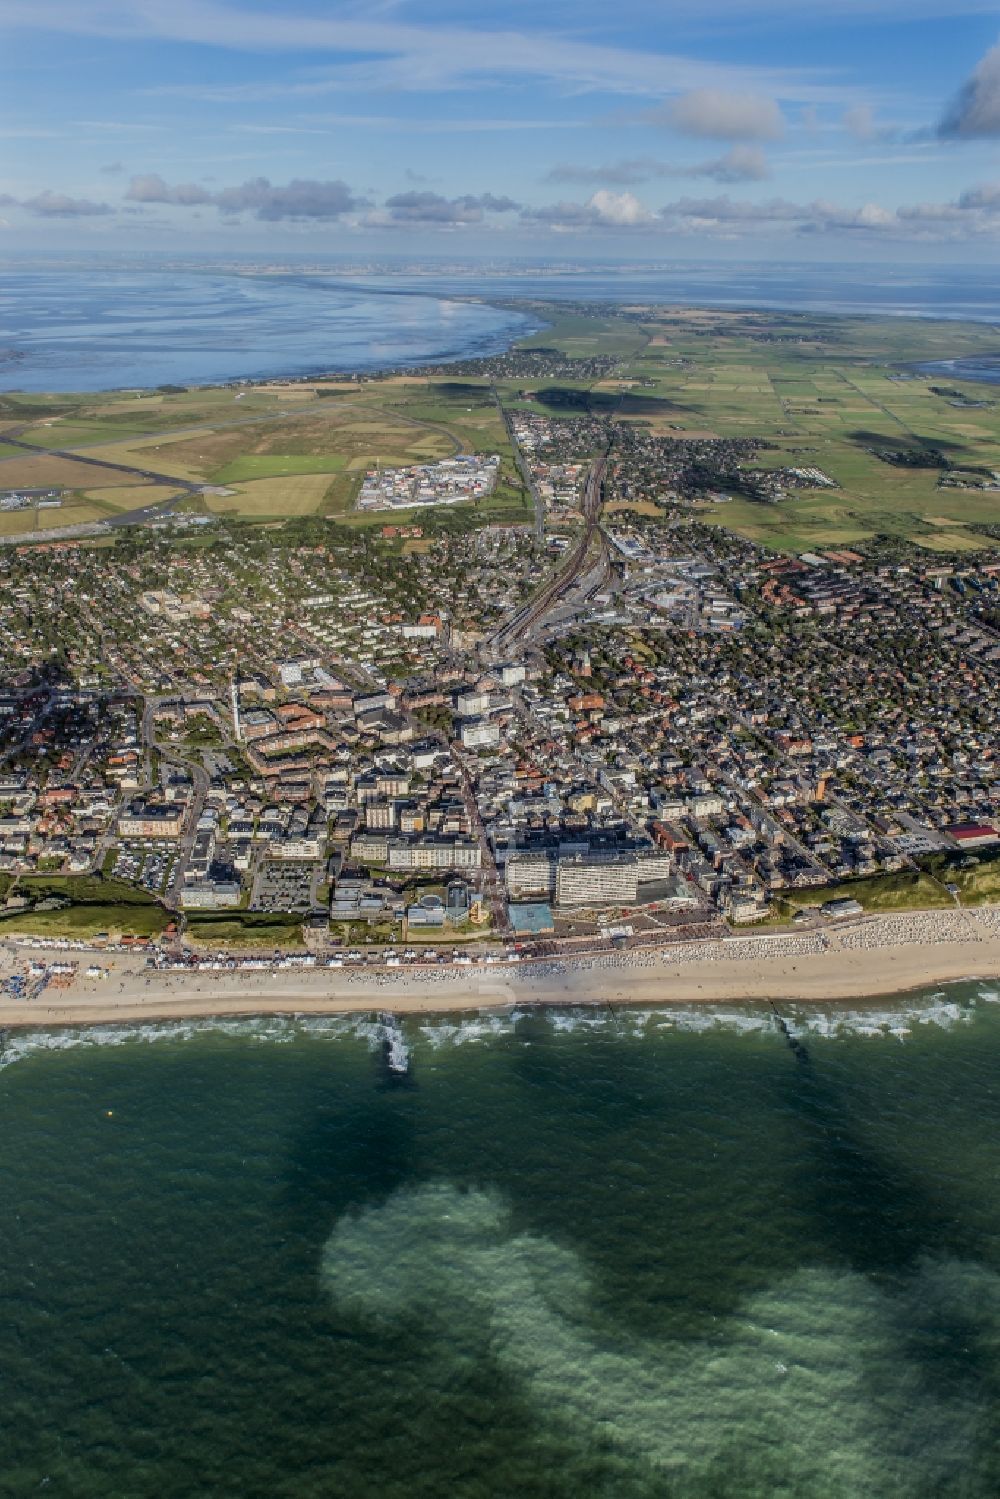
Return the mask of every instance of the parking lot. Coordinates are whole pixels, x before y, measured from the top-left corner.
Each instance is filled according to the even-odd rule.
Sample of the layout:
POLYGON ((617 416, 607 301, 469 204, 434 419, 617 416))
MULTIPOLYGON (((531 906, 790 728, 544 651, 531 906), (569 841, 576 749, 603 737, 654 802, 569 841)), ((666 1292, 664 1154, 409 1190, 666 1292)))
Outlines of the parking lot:
POLYGON ((312 905, 311 892, 314 869, 313 863, 301 862, 267 861, 261 867, 255 879, 249 909, 266 912, 289 912, 308 911, 312 905))
POLYGON ((155 895, 160 896, 169 888, 173 876, 176 854, 170 849, 131 840, 118 846, 112 872, 113 877, 137 885, 155 895))

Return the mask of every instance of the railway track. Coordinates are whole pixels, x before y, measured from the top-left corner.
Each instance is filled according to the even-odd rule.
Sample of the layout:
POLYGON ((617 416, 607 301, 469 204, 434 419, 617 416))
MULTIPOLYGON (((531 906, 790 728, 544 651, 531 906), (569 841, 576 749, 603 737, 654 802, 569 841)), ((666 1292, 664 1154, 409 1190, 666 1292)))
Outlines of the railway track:
POLYGON ((604 454, 591 467, 585 484, 583 505, 584 531, 558 572, 499 629, 487 644, 491 654, 502 654, 534 631, 552 608, 579 579, 592 550, 595 537, 603 544, 598 522, 608 455, 604 454))

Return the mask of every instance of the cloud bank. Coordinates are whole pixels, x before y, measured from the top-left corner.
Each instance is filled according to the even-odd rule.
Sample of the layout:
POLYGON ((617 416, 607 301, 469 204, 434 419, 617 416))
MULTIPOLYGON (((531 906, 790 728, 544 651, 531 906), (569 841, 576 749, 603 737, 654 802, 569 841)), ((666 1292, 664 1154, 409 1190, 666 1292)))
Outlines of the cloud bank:
POLYGON ((368 216, 367 223, 373 227, 411 224, 457 226, 482 223, 486 212, 502 214, 517 211, 521 206, 508 196, 496 196, 489 192, 478 195, 467 194, 451 199, 432 191, 414 190, 393 195, 386 199, 384 209, 368 216))
POLYGON ((1000 43, 985 55, 960 90, 939 125, 939 134, 946 138, 1000 138, 1000 43))
POLYGON ((611 186, 628 186, 659 178, 707 178, 723 184, 763 180, 770 176, 770 169, 764 152, 757 146, 735 145, 722 156, 688 166, 681 166, 651 158, 635 158, 593 167, 559 163, 546 174, 546 181, 572 183, 598 183, 611 186))
POLYGON ((19 207, 37 217, 52 219, 69 219, 103 217, 113 214, 115 210, 110 204, 83 198, 76 198, 63 193, 46 190, 32 196, 19 199, 9 195, 0 196, 0 206, 19 207))
POLYGON ((227 216, 250 211, 258 220, 270 222, 285 220, 335 220, 352 211, 367 205, 367 200, 356 196, 345 182, 296 179, 283 186, 272 185, 268 179, 260 177, 214 193, 192 183, 169 185, 157 173, 132 177, 125 196, 131 202, 185 207, 211 205, 227 216))

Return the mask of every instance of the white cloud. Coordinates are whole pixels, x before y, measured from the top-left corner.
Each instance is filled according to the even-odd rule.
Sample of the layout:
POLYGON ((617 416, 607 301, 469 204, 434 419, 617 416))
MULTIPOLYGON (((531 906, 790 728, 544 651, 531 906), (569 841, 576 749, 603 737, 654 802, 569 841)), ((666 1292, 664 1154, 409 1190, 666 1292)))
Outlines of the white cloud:
POLYGON ((589 207, 598 216, 602 223, 618 226, 629 226, 650 224, 655 218, 634 195, 628 192, 616 193, 606 189, 596 191, 590 200, 589 207))
POLYGON ((191 183, 168 185, 158 173, 133 176, 125 194, 125 198, 133 202, 167 204, 186 206, 206 204, 212 201, 212 196, 206 189, 191 183))
POLYGON ((994 182, 976 187, 963 192, 958 201, 958 207, 962 209, 983 209, 1000 212, 1000 182, 994 182))
POLYGON ((554 182, 599 183, 616 186, 632 185, 658 178, 708 178, 724 184, 767 179, 770 175, 767 159, 759 147, 736 145, 720 157, 690 165, 682 166, 652 158, 634 158, 592 167, 569 164, 559 164, 546 173, 546 181, 554 182))
POLYGON ((47 218, 73 218, 107 216, 113 212, 112 207, 107 203, 72 197, 62 193, 45 190, 37 195, 21 200, 20 207, 37 216, 47 218))
POLYGON ((522 210, 522 218, 527 221, 545 224, 561 232, 576 228, 650 228, 658 222, 656 215, 652 213, 630 192, 615 193, 606 189, 600 189, 584 204, 565 202, 522 210))
POLYGON ((734 235, 768 233, 781 226, 800 234, 854 235, 947 242, 1000 235, 1000 185, 970 191, 954 203, 921 203, 890 209, 872 201, 856 207, 839 205, 820 198, 804 204, 778 198, 756 202, 737 201, 725 195, 709 199, 684 198, 663 206, 659 217, 664 225, 677 232, 686 233, 734 235))
POLYGON ((738 200, 726 194, 700 198, 687 196, 669 202, 653 213, 628 193, 597 192, 585 203, 564 202, 522 210, 524 223, 545 225, 560 233, 598 229, 629 231, 657 231, 665 234, 730 239, 781 234, 868 237, 948 243, 1000 235, 1000 182, 968 191, 953 203, 917 203, 893 209, 872 201, 856 205, 842 205, 821 198, 803 203, 777 197, 756 201, 738 200))
POLYGON ((784 121, 777 103, 773 98, 755 94, 725 91, 715 88, 702 88, 691 91, 665 103, 660 109, 649 113, 646 118, 651 122, 666 125, 684 134, 713 139, 744 141, 758 141, 779 139, 784 133, 784 121))
POLYGON ((849 135, 861 143, 884 142, 893 140, 898 133, 891 127, 881 125, 876 122, 874 111, 870 105, 862 103, 848 108, 842 116, 842 125, 849 135))

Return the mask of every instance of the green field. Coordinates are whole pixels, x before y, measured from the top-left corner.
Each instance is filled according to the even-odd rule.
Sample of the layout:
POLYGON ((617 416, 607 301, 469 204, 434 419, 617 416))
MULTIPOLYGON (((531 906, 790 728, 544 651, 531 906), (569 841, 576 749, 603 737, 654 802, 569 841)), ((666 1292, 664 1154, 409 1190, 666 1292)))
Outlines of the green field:
POLYGON ((171 919, 170 914, 148 892, 120 881, 96 876, 32 876, 21 876, 14 887, 17 893, 39 901, 54 897, 69 900, 72 904, 56 910, 28 910, 0 916, 0 932, 21 932, 54 937, 91 937, 101 932, 151 937, 160 934, 171 919))
POLYGON ((302 922, 291 915, 249 912, 237 910, 214 912, 189 912, 186 917, 187 935, 191 940, 208 945, 259 946, 288 948, 302 945, 302 922))
POLYGON ((23 875, 16 882, 18 892, 36 899, 52 897, 66 898, 77 902, 116 903, 131 905, 155 905, 155 898, 147 892, 126 882, 96 875, 77 876, 23 875))
POLYGON ((755 437, 769 444, 754 461, 762 468, 817 466, 835 481, 836 489, 791 489, 777 505, 739 499, 698 512, 701 518, 786 552, 861 541, 879 536, 914 541, 930 552, 965 552, 997 544, 975 528, 1000 522, 1000 492, 942 486, 942 468, 894 465, 878 455, 898 451, 942 455, 951 466, 1000 470, 1000 393, 993 387, 912 372, 917 361, 995 352, 995 337, 987 325, 931 322, 914 319, 844 318, 774 313, 717 312, 649 307, 630 310, 631 323, 558 313, 552 327, 521 345, 554 347, 574 355, 612 354, 619 360, 611 379, 507 382, 501 388, 506 405, 558 415, 611 413, 658 436, 755 437))
POLYGON ((237 484, 248 480, 296 475, 337 473, 345 468, 347 460, 341 455, 316 455, 310 456, 283 454, 268 455, 248 455, 231 461, 211 476, 212 483, 222 485, 237 484))
POLYGON ((575 357, 599 354, 634 355, 643 350, 648 342, 649 334, 642 328, 620 321, 563 311, 559 308, 546 308, 539 303, 534 310, 543 310, 550 325, 539 333, 518 342, 518 348, 554 348, 575 357))
POLYGON ((898 872, 819 887, 781 892, 782 901, 798 908, 819 906, 827 901, 848 898, 857 899, 866 910, 874 913, 933 908, 951 908, 955 902, 940 882, 929 873, 921 870, 898 872))
POLYGON ((26 911, 0 917, 0 936, 9 933, 22 933, 41 936, 75 938, 90 938, 102 933, 153 938, 162 932, 170 919, 169 914, 161 907, 86 904, 53 911, 26 911))
POLYGON ((963 905, 1000 904, 1000 851, 989 849, 980 851, 973 861, 962 857, 932 856, 920 862, 942 882, 952 883, 958 887, 958 898, 963 905))

